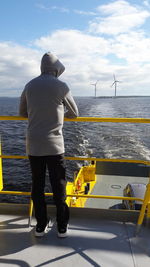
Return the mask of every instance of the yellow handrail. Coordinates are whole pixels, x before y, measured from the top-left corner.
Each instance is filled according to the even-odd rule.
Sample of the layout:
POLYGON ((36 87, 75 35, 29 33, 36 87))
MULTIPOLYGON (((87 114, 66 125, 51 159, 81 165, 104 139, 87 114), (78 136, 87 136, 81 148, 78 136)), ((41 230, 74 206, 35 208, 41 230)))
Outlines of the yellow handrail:
MULTIPOLYGON (((130 200, 144 202, 144 199, 134 197, 130 197, 116 196, 99 195, 91 195, 83 194, 85 195, 81 194, 68 194, 65 196, 69 197, 86 198, 104 199, 108 199, 125 200, 130 200)), ((18 195, 22 195, 31 196, 31 192, 27 192, 15 191, 0 191, 0 194, 7 194, 18 195)), ((45 196, 53 196, 53 193, 45 193, 45 196)))
MULTIPOLYGON (((86 122, 104 122, 121 123, 150 123, 150 118, 113 118, 107 117, 103 118, 95 117, 78 117, 73 119, 65 118, 64 117, 64 121, 69 121, 86 122)), ((0 116, 0 120, 26 120, 29 119, 24 117, 18 116, 0 116)))
MULTIPOLYGON (((65 159, 68 160, 86 161, 90 161, 107 162, 116 162, 133 163, 142 164, 146 165, 150 165, 150 161, 139 160, 125 159, 120 159, 108 158, 102 159, 104 158, 87 157, 67 157, 66 155, 65 159)), ((28 156, 20 155, 0 155, 0 158, 7 159, 28 159, 28 156)))

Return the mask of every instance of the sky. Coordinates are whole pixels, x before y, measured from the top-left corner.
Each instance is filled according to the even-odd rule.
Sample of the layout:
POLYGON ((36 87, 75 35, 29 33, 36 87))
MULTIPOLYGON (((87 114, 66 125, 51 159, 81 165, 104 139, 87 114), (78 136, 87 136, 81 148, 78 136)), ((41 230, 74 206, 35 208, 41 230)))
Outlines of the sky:
POLYGON ((114 0, 110 1, 104 0, 6 0, 4 1, 0 0, 0 7, 0 96, 19 97, 27 82, 40 74, 40 64, 41 58, 44 53, 49 51, 57 56, 64 65, 66 69, 59 79, 67 83, 71 91, 74 96, 94 96, 94 85, 97 81, 97 96, 114 96, 114 86, 110 86, 114 83, 114 74, 117 81, 117 95, 150 95, 150 0, 114 0))

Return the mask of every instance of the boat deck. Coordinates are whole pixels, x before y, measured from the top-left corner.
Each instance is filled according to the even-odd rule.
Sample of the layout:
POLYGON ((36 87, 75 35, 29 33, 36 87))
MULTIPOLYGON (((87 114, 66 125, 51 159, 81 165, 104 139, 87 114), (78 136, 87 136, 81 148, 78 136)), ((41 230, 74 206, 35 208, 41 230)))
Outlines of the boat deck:
POLYGON ((126 211, 104 210, 81 208, 71 208, 71 217, 69 227, 69 235, 67 238, 61 239, 57 237, 55 218, 55 207, 49 207, 49 214, 51 214, 52 222, 48 234, 41 238, 34 238, 34 230, 35 220, 32 221, 32 226, 28 228, 27 209, 26 205, 19 205, 1 204, 0 207, 1 214, 0 219, 0 266, 14 267, 12 266, 29 267, 66 266, 80 266, 85 267, 89 266, 112 267, 146 267, 150 266, 150 230, 145 226, 142 227, 141 231, 137 237, 134 236, 137 217, 138 217, 138 211, 131 212, 130 214, 126 211))
MULTIPOLYGON (((113 175, 102 175, 104 174, 98 175, 97 173, 96 178, 96 183, 92 191, 91 192, 92 195, 99 195, 118 196, 123 196, 123 191, 127 184, 130 183, 142 183, 147 184, 149 180, 149 178, 147 177, 127 176, 113 175)), ((105 199, 98 199, 100 200, 94 199, 91 198, 87 199, 85 206, 87 207, 96 208, 102 208, 107 209, 114 208, 121 204, 122 202, 122 200, 105 199)))

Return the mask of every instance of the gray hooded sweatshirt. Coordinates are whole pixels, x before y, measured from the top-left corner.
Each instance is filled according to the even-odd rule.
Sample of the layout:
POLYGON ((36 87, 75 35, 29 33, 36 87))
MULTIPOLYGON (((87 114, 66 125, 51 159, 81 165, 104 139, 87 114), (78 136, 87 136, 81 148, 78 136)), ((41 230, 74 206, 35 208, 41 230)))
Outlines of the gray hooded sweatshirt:
POLYGON ((50 53, 46 53, 43 57, 41 61, 41 75, 35 78, 28 83, 25 87, 20 99, 19 115, 28 118, 27 139, 26 137, 27 151, 27 155, 37 156, 56 155, 64 153, 64 142, 63 137, 62 130, 64 119, 64 106, 66 110, 65 117, 70 118, 76 118, 78 115, 78 109, 76 105, 68 87, 65 83, 61 81, 57 78, 63 73, 65 69, 62 63, 55 56, 50 53))

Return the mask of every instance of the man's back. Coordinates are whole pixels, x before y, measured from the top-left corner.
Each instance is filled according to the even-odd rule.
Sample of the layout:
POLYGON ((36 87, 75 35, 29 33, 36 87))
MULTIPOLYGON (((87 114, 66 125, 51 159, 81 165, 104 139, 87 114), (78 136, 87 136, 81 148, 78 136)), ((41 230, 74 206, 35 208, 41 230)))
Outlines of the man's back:
POLYGON ((27 153, 30 155, 35 155, 39 156, 46 155, 55 155, 59 154, 64 153, 64 143, 63 139, 62 130, 64 118, 64 104, 68 110, 65 117, 78 117, 78 110, 74 101, 71 95, 68 87, 65 83, 55 78, 60 75, 58 74, 63 72, 64 66, 57 60, 50 55, 45 53, 41 64, 41 68, 44 72, 39 76, 32 80, 26 85, 21 97, 20 106, 20 115, 28 118, 27 143, 27 153))
POLYGON ((53 76, 48 74, 43 74, 28 83, 25 89, 28 108, 28 115, 29 121, 28 132, 35 134, 34 131, 37 134, 49 135, 49 137, 54 134, 57 135, 55 131, 60 130, 63 124, 64 116, 64 108, 63 101, 65 97, 69 90, 65 84, 57 79, 53 76))

